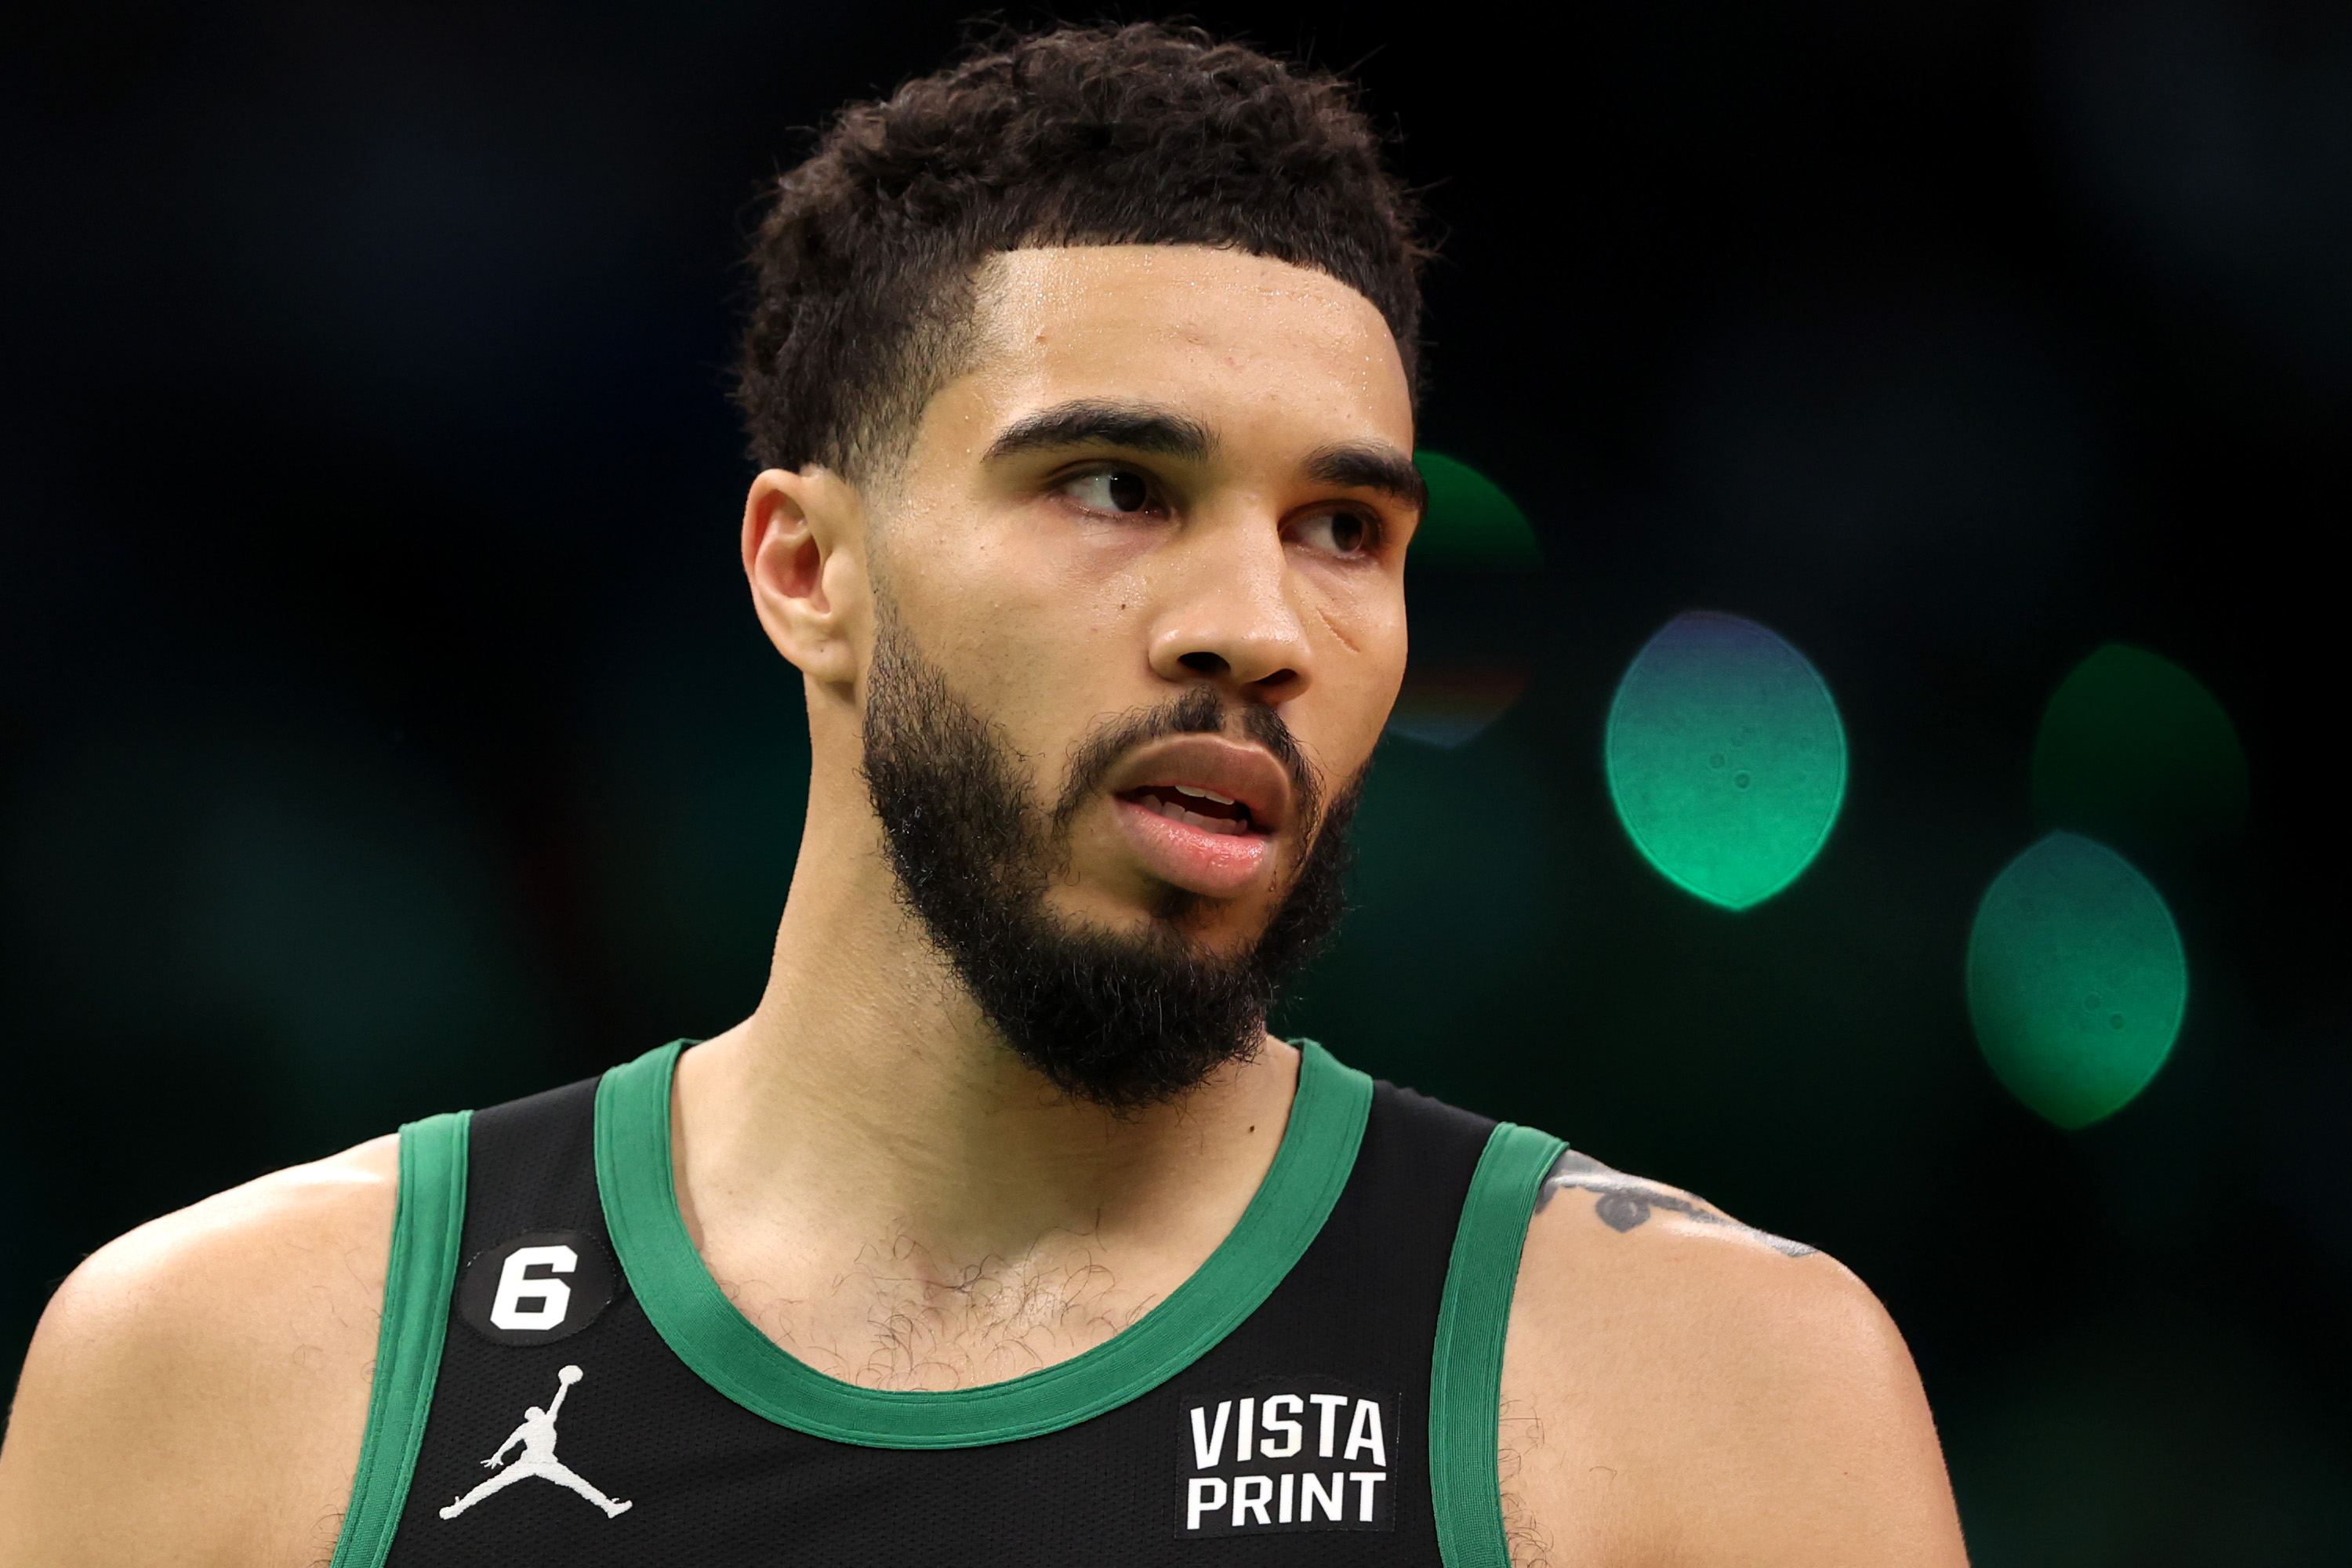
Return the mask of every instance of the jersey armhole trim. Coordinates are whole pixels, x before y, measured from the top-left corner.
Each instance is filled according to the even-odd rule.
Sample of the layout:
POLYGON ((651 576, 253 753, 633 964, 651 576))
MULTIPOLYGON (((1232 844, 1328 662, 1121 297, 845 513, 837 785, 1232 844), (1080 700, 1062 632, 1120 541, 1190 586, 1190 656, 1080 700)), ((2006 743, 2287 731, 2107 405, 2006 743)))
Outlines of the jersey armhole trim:
POLYGON ((1430 1471, 1435 1525, 1444 1568, 1510 1568, 1498 1470, 1499 1410, 1506 1340, 1524 1244, 1541 1182, 1567 1145, 1559 1138, 1506 1122, 1492 1132, 1474 1173, 1454 1237, 1438 1321, 1430 1394, 1430 1471))
POLYGON ((410 1485, 436 1381, 463 1235, 471 1112, 454 1112, 407 1124, 400 1129, 398 1189, 368 1420, 352 1489, 331 1568, 380 1568, 387 1557, 410 1485))
POLYGON ((936 1448, 985 1446, 1060 1431, 1138 1398, 1192 1364, 1258 1309, 1318 1235, 1354 1169, 1373 1098, 1370 1077, 1340 1064, 1313 1041, 1302 1040, 1297 1091, 1274 1161, 1239 1223, 1194 1273, 1133 1324, 1084 1353, 1014 1379, 953 1391, 876 1390, 832 1377, 789 1354, 746 1318, 712 1279, 687 1232, 677 1204, 670 1140, 671 1084, 682 1041, 610 1070, 598 1089, 595 1131, 597 1175, 609 1235, 638 1301, 659 1336, 688 1367, 723 1395, 772 1423, 835 1441, 873 1447, 936 1448))

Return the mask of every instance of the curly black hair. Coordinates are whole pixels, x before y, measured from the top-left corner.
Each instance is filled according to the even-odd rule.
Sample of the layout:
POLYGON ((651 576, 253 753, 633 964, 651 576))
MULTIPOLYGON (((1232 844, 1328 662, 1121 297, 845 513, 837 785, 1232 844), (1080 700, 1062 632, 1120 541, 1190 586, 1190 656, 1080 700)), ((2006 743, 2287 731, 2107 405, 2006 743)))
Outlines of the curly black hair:
POLYGON ((984 44, 941 72, 907 83, 890 100, 844 108, 809 158, 780 178, 751 250, 757 289, 741 347, 737 394, 757 463, 794 469, 814 463, 859 479, 897 462, 931 395, 963 367, 977 268, 992 253, 1039 245, 1195 244, 1228 247, 1319 270, 1362 293, 1385 317, 1412 382, 1417 369, 1421 268, 1427 256, 1412 195, 1383 165, 1380 140, 1347 83, 1188 27, 1138 24, 1065 29, 984 44))

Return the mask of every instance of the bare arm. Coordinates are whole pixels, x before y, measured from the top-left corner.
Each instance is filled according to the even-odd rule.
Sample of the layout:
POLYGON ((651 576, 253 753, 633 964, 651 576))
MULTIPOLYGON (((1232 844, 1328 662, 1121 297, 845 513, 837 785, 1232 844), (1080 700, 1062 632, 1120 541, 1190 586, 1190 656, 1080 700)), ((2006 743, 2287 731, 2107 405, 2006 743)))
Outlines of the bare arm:
POLYGON ((305 1568, 330 1556, 356 1464, 366 1414, 396 1182, 396 1144, 384 1138, 320 1163, 277 1173, 145 1226, 92 1256, 59 1289, 42 1319, 25 1366, 0 1458, 0 1568, 144 1568, 150 1564, 305 1568))
POLYGON ((1962 1568, 1966 1558, 1932 1421, 1908 1352, 1882 1307, 1849 1271, 1815 1251, 1739 1225, 1692 1195, 1586 1163, 1570 1164, 1531 1225, 1507 1350, 1502 1464, 1515 1568, 1603 1562, 1809 1568, 1902 1564, 1962 1568))

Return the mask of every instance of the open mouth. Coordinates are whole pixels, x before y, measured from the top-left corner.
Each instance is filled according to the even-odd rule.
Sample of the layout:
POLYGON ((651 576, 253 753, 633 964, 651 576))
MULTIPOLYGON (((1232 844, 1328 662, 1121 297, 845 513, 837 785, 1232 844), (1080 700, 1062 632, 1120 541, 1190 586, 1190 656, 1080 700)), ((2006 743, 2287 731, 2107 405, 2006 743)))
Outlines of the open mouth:
POLYGON ((1234 899, 1271 884, 1280 837, 1291 829, 1292 787, 1281 766, 1267 750, 1205 733, 1168 737, 1140 748, 1106 782, 1114 796, 1115 818, 1139 868, 1156 880, 1213 899, 1234 899))
POLYGON ((1176 822, 1213 833, 1236 835, 1265 831, 1255 825, 1249 806, 1209 789, 1186 784, 1151 784, 1121 793, 1119 797, 1176 822))

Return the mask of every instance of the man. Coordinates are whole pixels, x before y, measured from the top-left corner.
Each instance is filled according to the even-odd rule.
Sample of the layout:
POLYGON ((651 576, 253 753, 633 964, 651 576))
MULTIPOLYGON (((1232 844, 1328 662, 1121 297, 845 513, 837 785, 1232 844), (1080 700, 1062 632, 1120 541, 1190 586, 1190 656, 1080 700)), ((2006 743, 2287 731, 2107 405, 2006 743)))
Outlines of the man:
POLYGON ((1336 920, 1345 826, 1404 668, 1403 568, 1423 495, 1411 460, 1419 256, 1408 205, 1342 87, 1189 33, 1140 26, 1028 38, 847 112, 780 188, 761 232, 741 392, 760 462, 742 522, 743 561, 761 622, 804 678, 814 765, 803 845, 761 1005, 727 1034, 509 1107, 431 1121, 148 1225, 96 1255, 58 1292, 28 1359, 0 1473, 0 1561, 16 1564, 738 1563, 1959 1563, 1962 1552, 1928 1413, 1899 1337, 1866 1290, 1826 1257, 1730 1223, 1691 1198, 1363 1077, 1263 1028, 1269 1000, 1336 920), (545 1486, 475 1484, 502 1435, 545 1486), (513 1411, 585 1377, 597 1394, 554 1421, 513 1411))

